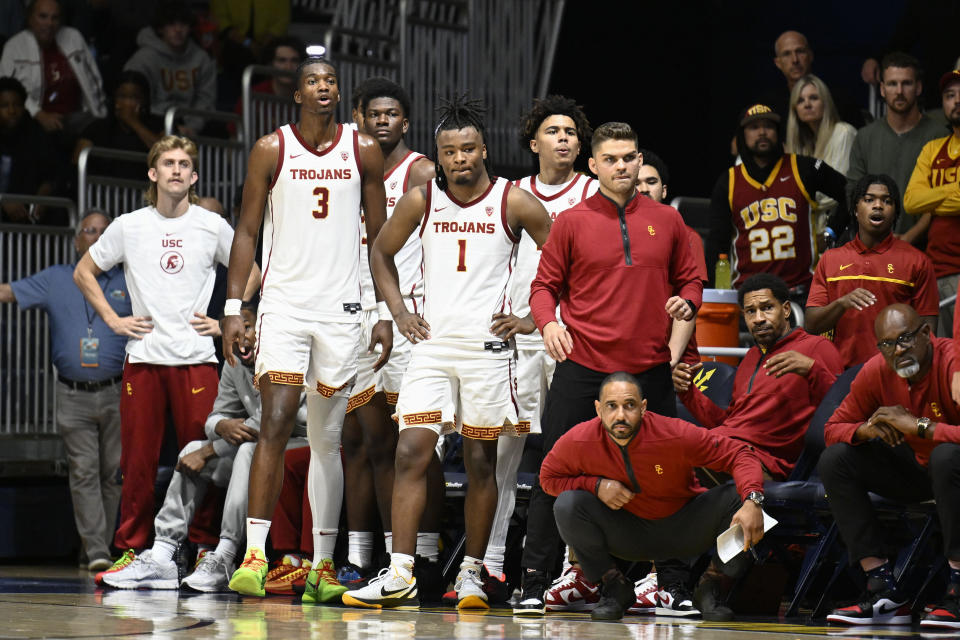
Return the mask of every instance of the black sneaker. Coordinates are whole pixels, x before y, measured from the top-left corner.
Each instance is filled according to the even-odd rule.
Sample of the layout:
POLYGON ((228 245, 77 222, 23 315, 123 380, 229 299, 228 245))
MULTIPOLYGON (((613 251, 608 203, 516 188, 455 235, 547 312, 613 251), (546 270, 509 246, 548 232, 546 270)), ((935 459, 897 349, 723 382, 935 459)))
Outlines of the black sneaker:
POLYGON ((948 586, 947 592, 943 600, 938 604, 921 620, 920 624, 921 628, 946 629, 960 629, 960 584, 953 583, 948 586))
POLYGON ((421 602, 440 602, 444 594, 444 589, 442 567, 438 561, 430 561, 421 556, 416 556, 414 567, 414 576, 417 581, 419 596, 421 602))
POLYGON ((636 599, 632 583, 617 569, 612 569, 605 574, 602 580, 600 598, 596 605, 591 612, 591 620, 607 620, 612 621, 622 619, 627 610, 634 604, 636 599))
POLYGON ((518 615, 543 615, 545 611, 544 595, 550 584, 550 576, 546 571, 531 569, 523 569, 523 581, 520 600, 513 608, 513 614, 518 615))
POLYGON ((655 615, 662 616, 682 617, 699 616, 701 612, 694 606, 690 592, 685 586, 678 584, 672 584, 658 590, 656 594, 657 605, 655 609, 655 615))
POLYGON ((854 625, 910 625, 912 620, 910 608, 907 603, 907 599, 894 589, 885 587, 878 591, 873 591, 869 589, 859 602, 851 605, 835 609, 827 617, 827 622, 854 625))
POLYGON ((723 622, 730 621, 734 618, 733 611, 728 607, 724 605, 725 599, 721 580, 707 577, 701 580, 694 591, 693 600, 693 606, 699 610, 703 620, 723 622))

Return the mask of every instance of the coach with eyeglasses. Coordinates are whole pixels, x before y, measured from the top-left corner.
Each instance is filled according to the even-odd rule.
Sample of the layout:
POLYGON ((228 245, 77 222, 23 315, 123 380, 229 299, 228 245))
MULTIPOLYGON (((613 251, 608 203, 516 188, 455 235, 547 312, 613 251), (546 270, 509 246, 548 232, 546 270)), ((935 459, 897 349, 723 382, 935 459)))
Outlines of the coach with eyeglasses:
MULTIPOLYGON (((114 333, 87 302, 73 280, 74 263, 51 266, 32 276, 7 284, 0 284, 0 303, 17 303, 22 310, 40 308, 49 314, 53 363, 57 370, 57 423, 67 455, 69 479, 75 519, 90 570, 103 570, 111 566, 109 545, 112 541, 120 497, 118 474, 121 452, 119 407, 121 379, 127 338, 114 333)), ((121 264, 97 276, 97 281, 109 303, 119 316, 131 315, 131 304, 121 264)), ((80 223, 74 242, 78 261, 101 235, 111 220, 100 211, 88 211, 80 223)))
POLYGON ((944 552, 950 564, 948 591, 939 604, 920 621, 923 628, 960 628, 960 458, 960 408, 951 399, 950 384, 953 373, 960 370, 960 361, 953 340, 934 337, 928 325, 909 304, 894 304, 882 309, 874 324, 879 353, 866 362, 853 380, 849 394, 826 424, 824 436, 827 447, 820 460, 819 469, 832 512, 848 550, 850 563, 859 563, 867 578, 867 591, 857 603, 834 610, 828 617, 829 622, 849 624, 910 624, 911 618, 909 602, 912 598, 897 589, 886 545, 868 492, 902 503, 916 503, 934 498, 943 533, 944 552))

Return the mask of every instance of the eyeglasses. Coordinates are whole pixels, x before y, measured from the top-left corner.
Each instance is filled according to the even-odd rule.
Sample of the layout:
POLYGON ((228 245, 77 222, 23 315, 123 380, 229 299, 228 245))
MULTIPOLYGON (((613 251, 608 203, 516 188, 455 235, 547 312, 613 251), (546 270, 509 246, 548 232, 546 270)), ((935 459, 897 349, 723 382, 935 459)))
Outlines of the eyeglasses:
POLYGON ((103 229, 95 227, 84 227, 79 229, 79 232, 90 235, 99 234, 103 233, 103 229))
POLYGON ((905 332, 898 336, 896 340, 884 340, 877 343, 877 346, 881 353, 888 355, 893 354, 897 346, 903 347, 904 349, 912 347, 915 343, 917 336, 925 324, 921 323, 917 328, 912 331, 905 332))

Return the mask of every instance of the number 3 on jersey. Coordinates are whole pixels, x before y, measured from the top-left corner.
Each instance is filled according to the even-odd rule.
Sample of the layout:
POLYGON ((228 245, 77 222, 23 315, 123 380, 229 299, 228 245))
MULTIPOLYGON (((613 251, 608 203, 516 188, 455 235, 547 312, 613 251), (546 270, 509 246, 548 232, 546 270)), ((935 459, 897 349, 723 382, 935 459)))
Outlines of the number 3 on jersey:
POLYGON ((325 187, 316 187, 313 191, 313 195, 318 197, 317 203, 318 209, 313 210, 312 213, 313 217, 317 219, 322 219, 326 218, 329 212, 329 190, 325 187))

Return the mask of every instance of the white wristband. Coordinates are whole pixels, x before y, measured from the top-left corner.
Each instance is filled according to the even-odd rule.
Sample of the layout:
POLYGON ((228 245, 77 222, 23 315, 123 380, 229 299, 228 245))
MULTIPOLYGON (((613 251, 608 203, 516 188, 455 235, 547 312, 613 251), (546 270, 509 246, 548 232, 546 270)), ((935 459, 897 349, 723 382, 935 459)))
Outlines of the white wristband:
POLYGON ((377 304, 377 310, 380 321, 392 321, 392 315, 385 301, 379 301, 377 304))
POLYGON ((223 314, 224 317, 231 316, 237 316, 241 315, 240 311, 242 303, 241 299, 227 299, 225 302, 223 314))

